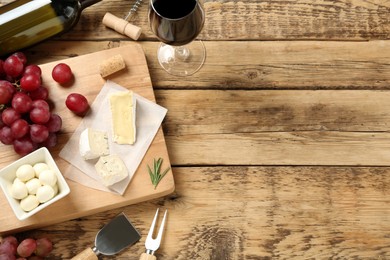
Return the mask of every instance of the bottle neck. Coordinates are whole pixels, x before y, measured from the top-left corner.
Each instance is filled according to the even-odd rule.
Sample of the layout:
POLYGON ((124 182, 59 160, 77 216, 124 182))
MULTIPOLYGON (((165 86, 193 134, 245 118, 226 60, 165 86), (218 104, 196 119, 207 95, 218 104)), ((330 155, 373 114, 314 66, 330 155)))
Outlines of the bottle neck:
POLYGON ((92 5, 101 1, 103 0, 80 0, 81 8, 82 9, 84 9, 92 5))

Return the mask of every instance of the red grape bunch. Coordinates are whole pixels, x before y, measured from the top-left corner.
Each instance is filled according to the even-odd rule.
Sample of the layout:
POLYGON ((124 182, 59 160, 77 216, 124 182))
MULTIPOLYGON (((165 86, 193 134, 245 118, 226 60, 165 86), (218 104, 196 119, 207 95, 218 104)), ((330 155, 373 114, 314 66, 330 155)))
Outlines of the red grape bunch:
POLYGON ((60 116, 52 112, 48 102, 49 93, 47 88, 42 85, 41 76, 42 73, 40 67, 34 64, 28 66, 26 56, 21 52, 17 52, 7 57, 4 61, 0 59, 0 140, 3 144, 12 145, 16 153, 20 155, 25 155, 40 147, 44 146, 50 148, 55 146, 57 142, 57 134, 62 126, 62 120, 60 116))
POLYGON ((46 238, 37 238, 39 239, 27 238, 23 239, 20 244, 16 237, 12 236, 8 236, 3 238, 0 244, 0 260, 41 260, 48 256, 53 250, 53 245, 50 239, 46 238))

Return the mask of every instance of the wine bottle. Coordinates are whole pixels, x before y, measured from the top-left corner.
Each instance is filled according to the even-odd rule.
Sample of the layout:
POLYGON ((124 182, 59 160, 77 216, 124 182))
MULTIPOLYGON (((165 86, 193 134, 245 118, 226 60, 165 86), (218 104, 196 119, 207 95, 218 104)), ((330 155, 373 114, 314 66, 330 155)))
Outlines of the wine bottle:
POLYGON ((40 42, 53 36, 61 34, 70 30, 78 21, 83 10, 88 7, 102 0, 17 0, 0 7, 0 56, 23 49, 40 42))

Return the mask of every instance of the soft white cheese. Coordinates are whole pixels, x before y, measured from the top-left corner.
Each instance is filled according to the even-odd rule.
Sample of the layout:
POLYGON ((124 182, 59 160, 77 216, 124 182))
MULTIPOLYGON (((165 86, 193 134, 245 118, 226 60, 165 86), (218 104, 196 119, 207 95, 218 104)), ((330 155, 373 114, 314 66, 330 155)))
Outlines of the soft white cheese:
POLYGON ((35 172, 33 168, 30 164, 24 164, 17 168, 16 173, 16 177, 22 181, 25 182, 35 177, 35 172))
POLYGON ((119 144, 133 144, 136 140, 136 100, 134 96, 132 91, 127 91, 123 92, 119 92, 111 94, 109 98, 110 102, 110 106, 112 115, 113 141, 119 144))
POLYGON ((28 196, 28 189, 25 183, 20 180, 21 179, 16 178, 13 183, 11 187, 11 194, 13 198, 18 199, 22 199, 28 196))
POLYGON ((37 163, 33 165, 33 169, 35 170, 35 175, 38 179, 39 177, 39 175, 42 171, 50 169, 50 168, 46 163, 40 162, 38 163, 37 163))
POLYGON ((20 201, 20 205, 23 210, 27 212, 32 210, 38 206, 39 204, 39 202, 36 196, 34 195, 28 195, 28 196, 24 198, 20 201))
POLYGON ((25 183, 26 186, 29 194, 35 195, 37 191, 37 190, 41 185, 42 187, 42 185, 41 181, 37 178, 34 178, 30 180, 25 183))
POLYGON ((39 187, 36 193, 36 196, 39 202, 42 203, 49 201, 51 199, 55 196, 55 192, 52 186, 48 185, 44 185, 40 187, 39 187))
POLYGON ((86 160, 96 159, 101 156, 107 155, 109 154, 109 150, 108 137, 106 132, 101 131, 90 128, 86 128, 80 135, 79 144, 79 150, 82 157, 86 160))
POLYGON ((95 170, 96 168, 97 173, 100 177, 101 181, 102 184, 106 186, 110 186, 124 179, 128 176, 128 171, 125 164, 124 163, 120 157, 116 155, 110 155, 106 156, 102 156, 95 165, 95 170))
POLYGON ((53 186, 57 183, 57 177, 54 171, 50 169, 42 172, 41 173, 39 176, 39 181, 40 181, 42 185, 46 185, 53 186))

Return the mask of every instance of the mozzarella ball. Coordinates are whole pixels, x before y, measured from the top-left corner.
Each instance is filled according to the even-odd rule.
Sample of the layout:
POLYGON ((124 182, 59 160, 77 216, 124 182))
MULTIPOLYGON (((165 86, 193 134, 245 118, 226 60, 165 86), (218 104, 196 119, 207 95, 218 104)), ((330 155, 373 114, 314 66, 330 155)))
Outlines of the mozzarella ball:
POLYGON ((54 191, 54 196, 58 194, 59 190, 58 185, 58 183, 53 186, 52 187, 54 191))
POLYGON ((45 163, 36 163, 35 165, 34 163, 33 169, 34 167, 36 177, 39 178, 40 173, 45 170, 49 170, 51 168, 45 163))
POLYGON ((39 176, 39 179, 43 185, 55 186, 54 185, 56 184, 57 180, 57 178, 55 172, 52 170, 45 170, 41 172, 39 176))
POLYGON ((22 181, 18 178, 15 178, 13 182, 14 183, 24 183, 22 184, 26 183, 22 181))
POLYGON ((36 196, 39 202, 42 203, 46 202, 54 197, 54 188, 53 190, 52 186, 46 185, 42 185, 44 186, 39 187, 37 191, 36 196))
POLYGON ((28 193, 33 195, 36 194, 38 188, 42 186, 40 180, 36 178, 34 178, 26 182, 27 190, 28 188, 28 193))
POLYGON ((13 183, 11 187, 11 196, 16 199, 22 199, 28 196, 28 190, 24 182, 23 183, 20 179, 16 178, 13 183))
POLYGON ((25 182, 35 177, 35 172, 32 166, 28 164, 23 164, 25 165, 21 165, 16 171, 16 175, 21 181, 25 182))
POLYGON ((23 210, 28 212, 36 208, 39 204, 39 202, 36 196, 34 195, 28 195, 27 197, 21 200, 20 205, 23 210))

